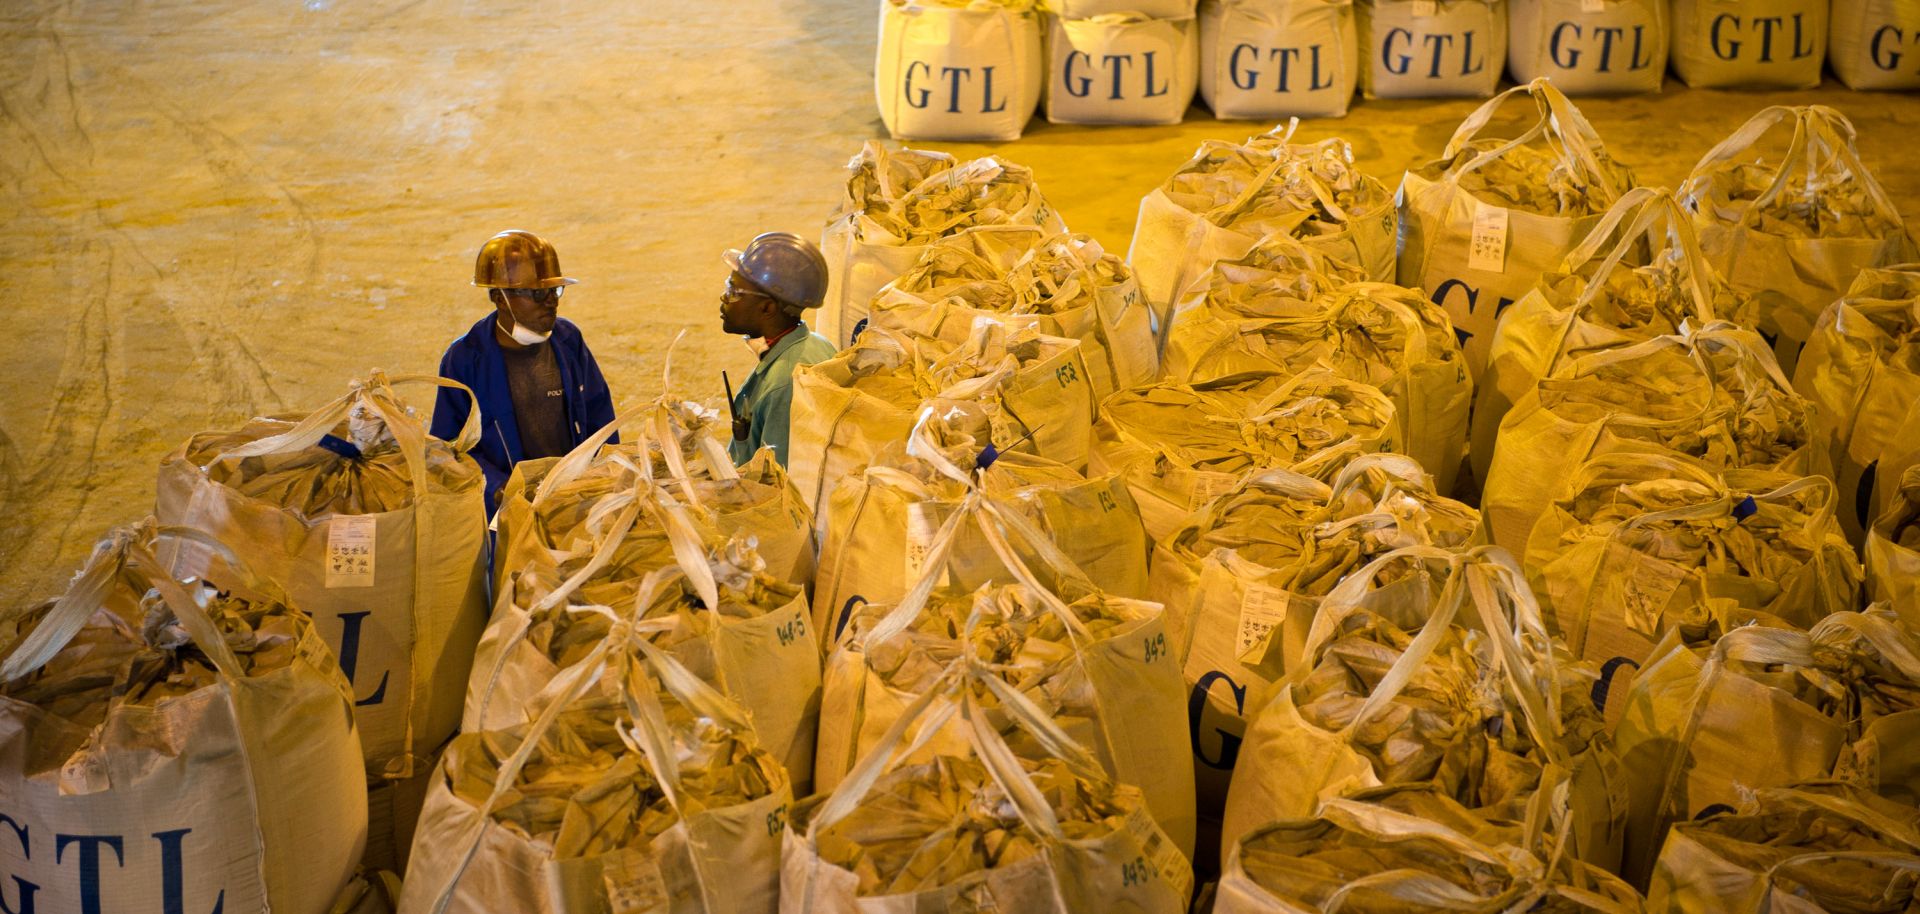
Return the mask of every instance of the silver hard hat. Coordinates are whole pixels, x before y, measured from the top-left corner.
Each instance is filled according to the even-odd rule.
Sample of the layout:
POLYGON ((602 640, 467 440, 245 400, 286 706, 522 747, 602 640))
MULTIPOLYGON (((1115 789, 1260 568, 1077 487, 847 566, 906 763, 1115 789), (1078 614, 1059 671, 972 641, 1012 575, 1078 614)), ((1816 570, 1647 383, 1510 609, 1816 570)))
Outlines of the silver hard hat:
POLYGON ((828 270, 825 258, 815 245, 801 236, 786 232, 767 232, 754 237, 744 250, 729 249, 722 256, 730 268, 795 313, 820 306, 824 300, 828 281, 828 270))

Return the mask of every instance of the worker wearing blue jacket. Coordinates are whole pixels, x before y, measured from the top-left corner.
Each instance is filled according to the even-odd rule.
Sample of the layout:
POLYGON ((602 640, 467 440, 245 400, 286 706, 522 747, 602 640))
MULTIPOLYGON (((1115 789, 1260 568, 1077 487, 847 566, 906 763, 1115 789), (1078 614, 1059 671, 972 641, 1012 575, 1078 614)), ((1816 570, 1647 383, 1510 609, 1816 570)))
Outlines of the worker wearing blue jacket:
MULTIPOLYGON (((440 375, 471 387, 479 401, 482 436, 471 454, 485 472, 488 515, 497 508, 498 493, 517 461, 564 455, 615 417, 609 388, 578 327, 556 315, 563 288, 577 281, 563 276, 554 247, 531 232, 512 230, 498 234, 483 246, 476 261, 473 285, 487 290, 494 310, 448 347, 440 363, 440 375)), ((441 388, 433 415, 431 434, 449 441, 458 435, 472 405, 465 392, 441 388)))

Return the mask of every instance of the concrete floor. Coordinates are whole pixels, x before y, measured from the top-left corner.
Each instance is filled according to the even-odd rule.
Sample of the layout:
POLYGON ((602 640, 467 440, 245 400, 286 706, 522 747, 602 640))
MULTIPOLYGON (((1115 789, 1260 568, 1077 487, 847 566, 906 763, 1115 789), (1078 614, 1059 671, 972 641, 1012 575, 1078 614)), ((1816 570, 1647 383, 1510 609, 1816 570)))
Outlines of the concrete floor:
MULTIPOLYGON (((621 402, 634 403, 659 392, 666 345, 682 327, 692 330, 675 359, 675 386, 685 394, 717 395, 721 367, 745 374, 752 357, 716 323, 720 250, 773 227, 815 234, 839 197, 844 162, 881 129, 872 99, 873 0, 744 0, 699 14, 670 2, 392 0, 283 2, 114 0, 81 3, 14 0, 0 7, 1 295, 8 323, 0 342, 0 459, 0 610, 58 590, 104 528, 148 513, 157 461, 192 432, 329 400, 366 369, 431 373, 445 344, 487 308, 468 284, 474 250, 492 232, 515 226, 546 234, 579 284, 561 312, 582 325, 621 402)), ((1675 185, 1714 142, 1765 104, 1824 102, 1854 118, 1864 154, 1905 212, 1920 216, 1920 97, 1854 94, 1832 85, 1815 92, 1743 94, 1670 89, 1664 96, 1583 102, 1605 140, 1648 181, 1675 185)), ((965 157, 994 151, 1031 166, 1071 226, 1124 253, 1138 200, 1208 137, 1237 139, 1265 125, 1215 122, 1197 107, 1185 125, 1157 128, 1070 128, 1036 124, 1018 144, 945 147, 965 157)), ((1304 125, 1302 137, 1347 136, 1368 170, 1393 184, 1402 168, 1434 155, 1473 101, 1358 103, 1348 119, 1304 125)))

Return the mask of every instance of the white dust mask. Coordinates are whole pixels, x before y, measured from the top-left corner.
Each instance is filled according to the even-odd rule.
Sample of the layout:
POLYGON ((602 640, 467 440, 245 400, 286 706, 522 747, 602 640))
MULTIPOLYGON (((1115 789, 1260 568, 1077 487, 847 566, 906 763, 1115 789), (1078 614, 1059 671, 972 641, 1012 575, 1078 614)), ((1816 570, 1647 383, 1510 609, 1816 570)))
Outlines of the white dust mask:
POLYGON ((545 342, 551 335, 551 331, 542 333, 530 330, 514 321, 511 327, 506 328, 513 339, 524 346, 533 346, 545 342))

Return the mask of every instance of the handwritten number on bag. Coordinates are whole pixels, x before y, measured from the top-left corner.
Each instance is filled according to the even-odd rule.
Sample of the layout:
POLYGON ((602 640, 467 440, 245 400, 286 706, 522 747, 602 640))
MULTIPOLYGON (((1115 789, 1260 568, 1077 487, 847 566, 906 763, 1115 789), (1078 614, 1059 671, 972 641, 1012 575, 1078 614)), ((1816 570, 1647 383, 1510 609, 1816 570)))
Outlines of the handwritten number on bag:
POLYGON ((1144 661, 1149 664, 1168 655, 1165 634, 1158 633, 1144 640, 1144 661))
POLYGON ((1147 884, 1152 875, 1152 871, 1143 856, 1137 856, 1133 861, 1123 864, 1122 870, 1123 876, 1123 887, 1129 887, 1147 884))
POLYGON ((766 819, 767 835, 772 836, 777 836, 785 826, 788 807, 785 803, 768 812, 766 819))

